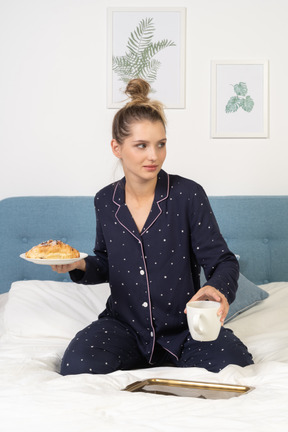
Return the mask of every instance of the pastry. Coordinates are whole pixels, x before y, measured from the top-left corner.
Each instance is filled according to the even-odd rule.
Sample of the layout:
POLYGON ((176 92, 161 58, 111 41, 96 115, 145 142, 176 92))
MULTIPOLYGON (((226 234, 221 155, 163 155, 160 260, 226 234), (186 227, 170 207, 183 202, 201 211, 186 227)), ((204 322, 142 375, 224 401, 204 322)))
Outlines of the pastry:
POLYGON ((35 246, 31 249, 25 253, 26 258, 39 259, 68 259, 81 257, 79 251, 67 244, 66 244, 59 240, 49 240, 41 243, 39 245, 35 246))

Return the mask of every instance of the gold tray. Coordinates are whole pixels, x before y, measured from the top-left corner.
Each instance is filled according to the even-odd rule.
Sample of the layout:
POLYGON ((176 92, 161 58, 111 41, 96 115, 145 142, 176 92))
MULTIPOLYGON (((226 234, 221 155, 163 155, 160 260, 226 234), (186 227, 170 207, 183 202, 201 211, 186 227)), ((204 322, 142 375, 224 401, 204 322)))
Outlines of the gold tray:
POLYGON ((247 393, 254 388, 240 385, 236 385, 217 383, 188 381, 169 379, 151 378, 153 379, 147 379, 135 382, 127 386, 123 391, 152 393, 154 394, 178 396, 193 397, 207 399, 228 399, 232 397, 239 396, 247 393))

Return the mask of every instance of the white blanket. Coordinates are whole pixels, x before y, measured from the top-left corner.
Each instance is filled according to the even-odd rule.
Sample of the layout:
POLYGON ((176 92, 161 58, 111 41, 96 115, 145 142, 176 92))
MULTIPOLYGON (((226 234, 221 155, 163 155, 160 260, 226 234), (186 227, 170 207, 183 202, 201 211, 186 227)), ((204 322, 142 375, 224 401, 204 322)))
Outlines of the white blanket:
MULTIPOLYGON (((46 324, 33 325, 33 314, 37 309, 31 311, 26 323, 20 312, 17 316, 7 293, 0 296, 0 318, 2 334, 0 338, 0 424, 1 432, 59 432, 93 432, 97 431, 124 432, 233 431, 269 431, 281 432, 288 431, 288 302, 287 298, 288 283, 273 283, 262 287, 271 294, 266 300, 240 315, 227 325, 247 344, 256 364, 243 368, 231 364, 216 375, 198 367, 181 369, 166 367, 141 370, 121 371, 106 375, 82 375, 61 377, 58 372, 62 355, 69 341, 69 334, 61 335, 59 328, 59 317, 51 321, 52 336, 46 333, 49 329, 46 324), (155 377, 232 384, 238 384, 255 387, 247 394, 225 400, 213 400, 188 397, 165 396, 145 393, 132 393, 121 390, 134 381, 155 377)), ((79 321, 84 324, 85 318, 80 315, 79 321)), ((23 303, 24 310, 28 306, 23 303)))

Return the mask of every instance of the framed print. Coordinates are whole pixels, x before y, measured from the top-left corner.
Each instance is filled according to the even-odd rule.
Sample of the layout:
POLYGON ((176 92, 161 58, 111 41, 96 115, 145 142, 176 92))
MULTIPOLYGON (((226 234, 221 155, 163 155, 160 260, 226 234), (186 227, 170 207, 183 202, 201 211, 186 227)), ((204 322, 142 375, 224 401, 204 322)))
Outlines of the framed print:
POLYGON ((166 108, 185 108, 185 30, 186 8, 108 8, 108 108, 119 108, 128 99, 124 93, 126 86, 130 79, 139 77, 145 79, 151 86, 151 98, 160 100, 166 108))
POLYGON ((211 123, 211 132, 212 138, 268 138, 268 61, 250 61, 212 61, 212 79, 211 83, 212 89, 211 123))

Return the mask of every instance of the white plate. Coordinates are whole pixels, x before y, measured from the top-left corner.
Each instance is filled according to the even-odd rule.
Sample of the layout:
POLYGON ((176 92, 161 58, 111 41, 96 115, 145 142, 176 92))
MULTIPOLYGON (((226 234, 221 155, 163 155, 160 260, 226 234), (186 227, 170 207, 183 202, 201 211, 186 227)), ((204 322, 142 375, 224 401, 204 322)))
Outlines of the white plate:
POLYGON ((26 254, 24 253, 20 255, 21 258, 26 260, 35 264, 44 265, 61 265, 70 264, 78 261, 87 257, 89 255, 86 253, 80 253, 80 257, 76 258, 68 259, 36 259, 28 258, 24 255, 26 254))

